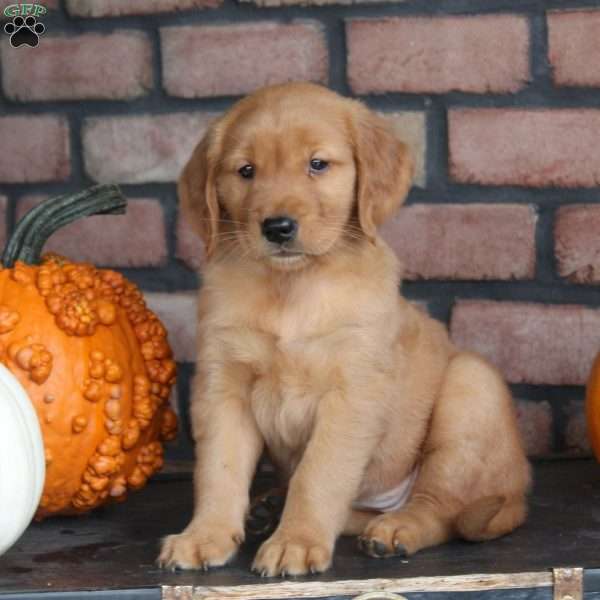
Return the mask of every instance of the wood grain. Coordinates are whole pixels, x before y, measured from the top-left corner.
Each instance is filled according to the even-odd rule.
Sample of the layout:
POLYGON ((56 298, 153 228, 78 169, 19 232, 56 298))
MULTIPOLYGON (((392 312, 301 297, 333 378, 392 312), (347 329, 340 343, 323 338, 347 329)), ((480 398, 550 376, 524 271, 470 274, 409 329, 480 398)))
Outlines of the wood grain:
POLYGON ((263 583, 255 585, 227 586, 162 586, 162 600, 223 600, 227 599, 266 600, 292 598, 321 598, 335 596, 348 596, 368 592, 381 591, 398 593, 417 592, 448 592, 485 591, 503 589, 549 587, 553 585, 552 572, 539 572, 503 574, 480 574, 443 577, 421 577, 402 579, 375 579, 326 582, 304 582, 284 581, 276 583, 263 583))

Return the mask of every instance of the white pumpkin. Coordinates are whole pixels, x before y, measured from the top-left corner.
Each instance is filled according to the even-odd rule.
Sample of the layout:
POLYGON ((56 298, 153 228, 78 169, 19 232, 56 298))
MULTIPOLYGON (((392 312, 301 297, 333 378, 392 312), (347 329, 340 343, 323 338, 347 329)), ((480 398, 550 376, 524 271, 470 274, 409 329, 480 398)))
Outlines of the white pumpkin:
POLYGON ((40 500, 45 478, 45 455, 40 427, 37 415, 23 387, 7 368, 0 363, 0 556, 13 545, 29 525, 40 500))

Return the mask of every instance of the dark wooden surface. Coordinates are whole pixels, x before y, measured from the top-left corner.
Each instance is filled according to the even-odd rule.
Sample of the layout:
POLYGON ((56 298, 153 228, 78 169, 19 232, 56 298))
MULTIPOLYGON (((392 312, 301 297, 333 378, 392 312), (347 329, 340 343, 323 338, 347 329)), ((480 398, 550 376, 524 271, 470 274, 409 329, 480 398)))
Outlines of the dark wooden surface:
MULTIPOLYGON (((165 585, 199 585, 208 586, 254 584, 264 581, 249 572, 249 566, 257 544, 247 544, 231 566, 209 572, 169 572, 158 569, 154 564, 160 537, 183 529, 191 515, 192 487, 189 476, 171 475, 155 481, 122 504, 108 507, 84 517, 51 519, 32 525, 18 543, 0 559, 0 595, 22 592, 149 588, 165 585)), ((345 538, 338 543, 333 567, 327 574, 307 579, 327 581, 346 579, 364 579, 542 571, 561 566, 580 566, 589 569, 600 569, 600 465, 586 460, 539 463, 536 467, 535 488, 531 501, 531 511, 527 524, 506 538, 481 544, 474 544, 458 541, 421 552, 409 559, 371 559, 360 554, 353 539, 345 538)))

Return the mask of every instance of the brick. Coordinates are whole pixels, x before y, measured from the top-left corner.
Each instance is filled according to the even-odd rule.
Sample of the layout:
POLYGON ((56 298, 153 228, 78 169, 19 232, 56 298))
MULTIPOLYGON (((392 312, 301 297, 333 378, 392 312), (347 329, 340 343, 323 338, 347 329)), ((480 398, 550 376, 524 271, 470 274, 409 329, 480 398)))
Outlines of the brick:
POLYGON ((555 245, 555 251, 558 273, 573 282, 578 283, 600 283, 600 241, 598 234, 600 227, 600 205, 572 205, 560 207, 557 212, 554 231, 555 245))
POLYGON ((451 177, 457 182, 490 185, 513 185, 539 187, 553 186, 562 187, 593 187, 600 184, 600 155, 596 152, 597 142, 600 132, 600 110, 590 109, 525 110, 521 109, 467 109, 449 111, 449 160, 451 177))
POLYGON ((459 347, 479 352, 499 368, 510 383, 562 385, 585 385, 595 356, 600 349, 600 311, 576 305, 548 305, 535 303, 501 302, 478 300, 458 301, 452 312, 451 325, 451 337, 459 347))
POLYGON ((420 17, 396 17, 376 19, 350 19, 346 24, 348 55, 348 79, 351 89, 358 94, 396 92, 416 92, 443 93, 453 91, 480 93, 497 93, 514 92, 524 87, 530 77, 528 48, 529 44, 527 19, 514 15, 486 15, 482 16, 420 17))
MULTIPOLYGON (((46 245, 44 250, 56 252, 77 261, 88 262, 101 266, 118 267, 153 267, 165 265, 167 257, 167 244, 163 210, 158 200, 150 198, 138 198, 129 200, 126 215, 105 215, 88 217, 77 221, 62 228, 51 237, 46 245)), ((26 212, 46 197, 40 196, 24 196, 17 204, 17 218, 21 218, 26 212)))
POLYGON ((170 342, 176 361, 190 363, 195 362, 196 352, 197 292, 154 293, 146 293, 145 297, 149 308, 157 314, 167 329, 170 342))
POLYGON ((396 252, 405 266, 405 278, 410 279, 494 280, 531 279, 535 273, 535 232, 537 215, 531 206, 474 204, 466 205, 431 204, 423 205, 415 204, 401 209, 394 218, 387 222, 381 229, 382 236, 396 252))
POLYGON ((328 54, 325 36, 320 24, 304 21, 287 24, 272 22, 262 22, 239 25, 218 25, 167 27, 161 29, 162 67, 165 88, 168 94, 185 98, 224 96, 245 94, 265 85, 298 80, 307 80, 326 83, 328 74, 328 54))
POLYGON ((204 254, 204 245, 199 235, 193 229, 183 214, 180 212, 177 223, 176 235, 177 239, 176 246, 176 257, 183 261, 187 266, 195 271, 199 271, 203 264, 204 254))
POLYGON ((138 183, 143 182, 167 182, 176 180, 195 146, 200 140, 208 125, 217 116, 212 113, 177 113, 164 115, 148 115, 132 117, 116 117, 94 118, 86 120, 83 130, 83 140, 84 162, 86 171, 91 177, 100 182, 138 183))
POLYGON ((527 455, 533 457, 538 457, 547 455, 552 452, 553 422, 551 406, 548 402, 533 402, 525 400, 516 400, 516 407, 517 421, 527 455))
POLYGON ((116 17, 124 15, 137 15, 190 10, 201 8, 214 8, 222 4, 222 0, 126 0, 66 0, 66 8, 70 15, 82 17, 116 17))
POLYGON ((145 34, 135 31, 121 31, 107 35, 91 33, 70 37, 47 37, 35 48, 23 47, 14 52, 9 46, 8 38, 3 41, 2 61, 2 74, 4 91, 9 98, 21 101, 87 99, 129 99, 144 95, 152 85, 152 53, 149 41, 145 34))
POLYGON ((415 164, 415 172, 413 181, 413 185, 420 187, 425 187, 426 183, 426 121, 424 113, 416 112, 398 112, 380 113, 390 121, 396 133, 407 145, 410 151, 415 164))
POLYGON ((572 400, 566 403, 565 413, 567 420, 564 436, 566 449, 569 454, 579 456, 588 456, 592 454, 591 444, 588 438, 586 414, 585 413, 585 403, 577 400, 572 400))
POLYGON ((589 86, 596 87, 600 86, 600 72, 597 67, 600 62, 600 39, 598 35, 600 28, 600 10, 581 10, 579 11, 555 12, 547 15, 548 29, 549 59, 552 69, 554 84, 561 86, 589 86))
POLYGON ((7 183, 54 181, 65 180, 70 174, 70 162, 69 130, 66 120, 61 117, 46 115, 30 115, 26 116, 0 117, 0 140, 2 140, 2 151, 0 155, 0 182, 7 183))

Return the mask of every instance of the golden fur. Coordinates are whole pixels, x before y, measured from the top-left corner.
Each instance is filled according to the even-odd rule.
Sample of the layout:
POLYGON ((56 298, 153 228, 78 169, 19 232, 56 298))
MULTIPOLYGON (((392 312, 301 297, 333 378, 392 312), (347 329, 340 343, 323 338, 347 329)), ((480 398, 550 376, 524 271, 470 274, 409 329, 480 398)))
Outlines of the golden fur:
POLYGON ((252 568, 267 576, 324 571, 330 564, 336 539, 341 533, 360 534, 364 551, 372 555, 410 554, 458 535, 471 540, 483 540, 506 534, 525 520, 529 467, 520 441, 509 391, 497 372, 479 356, 455 348, 442 326, 399 296, 400 264, 377 233, 377 226, 394 213, 408 192, 413 167, 405 146, 390 131, 389 124, 359 103, 312 84, 296 83, 266 88, 240 101, 210 128, 183 171, 179 188, 182 204, 205 241, 208 256, 199 300, 198 361, 191 411, 197 450, 194 517, 183 533, 165 538, 159 561, 167 567, 202 568, 226 564, 243 540, 249 486, 264 446, 288 482, 288 495, 279 528, 259 549, 252 568), (397 487, 417 465, 419 469, 408 503, 401 510, 386 513, 352 510, 352 502, 397 487), (299 222, 298 238, 282 252, 261 235, 261 221, 285 213, 299 222), (330 164, 322 173, 311 170, 309 164, 316 157, 330 164), (237 171, 247 163, 254 167, 254 179, 245 179, 237 171))

